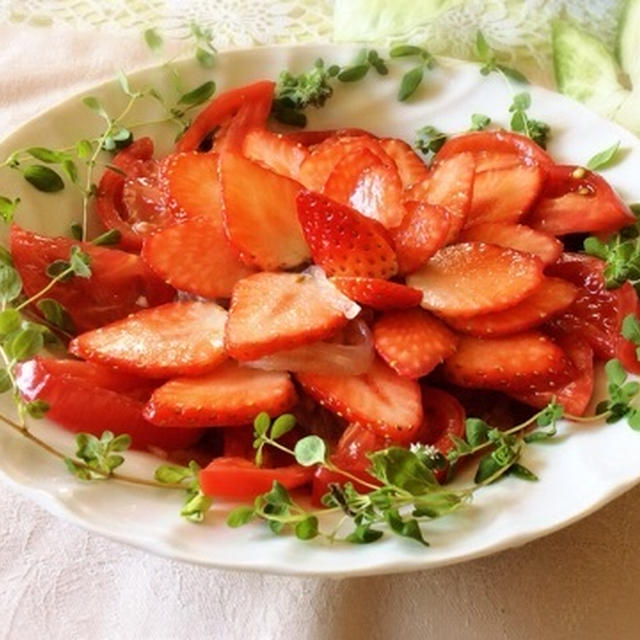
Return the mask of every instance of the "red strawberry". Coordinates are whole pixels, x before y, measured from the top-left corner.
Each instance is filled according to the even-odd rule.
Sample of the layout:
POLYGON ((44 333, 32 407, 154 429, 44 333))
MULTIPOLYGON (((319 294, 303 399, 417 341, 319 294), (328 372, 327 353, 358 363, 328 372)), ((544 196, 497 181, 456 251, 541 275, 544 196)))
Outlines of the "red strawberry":
POLYGON ((386 138, 379 141, 381 147, 394 162, 397 168, 403 186, 406 190, 415 184, 426 180, 429 176, 429 170, 423 161, 418 155, 407 143, 402 140, 393 138, 386 138))
POLYGON ((243 141, 243 154, 252 161, 256 162, 281 175, 297 180, 299 176, 301 163, 308 157, 309 152, 305 146, 292 140, 285 135, 273 133, 264 129, 257 128, 248 132, 243 141))
POLYGON ((308 373, 298 373, 296 377, 306 392, 324 406, 347 420, 360 423, 382 436, 387 436, 395 441, 407 440, 416 429, 421 425, 423 417, 419 385, 415 381, 400 377, 380 360, 375 360, 368 372, 359 376, 332 376, 308 373))
POLYGON ((222 225, 205 218, 186 221, 163 230, 145 239, 141 256, 154 272, 177 289, 207 298, 230 297, 233 287, 238 280, 251 274, 253 270, 242 262, 224 232, 222 225))
POLYGON ((229 426, 250 424, 258 413, 265 411, 272 416, 276 416, 290 409, 296 403, 296 393, 288 374, 283 372, 268 372, 245 368, 230 361, 220 365, 215 371, 200 377, 178 378, 171 380, 155 390, 144 410, 144 415, 151 423, 161 426, 199 427, 229 426))
POLYGON ((307 147, 318 145, 326 140, 330 138, 339 138, 347 136, 351 137, 360 136, 367 136, 375 140, 374 134, 365 130, 357 128, 345 128, 343 129, 315 130, 303 130, 293 131, 283 134, 287 139, 294 142, 299 143, 307 147))
POLYGON ((311 192, 302 192, 297 198, 298 216, 314 262, 322 267, 329 276, 333 275, 378 278, 387 279, 396 274, 398 269, 397 260, 386 231, 378 222, 368 219, 349 207, 335 202, 319 194, 311 192))
POLYGON ((466 226, 489 222, 515 223, 525 215, 536 199, 541 191, 545 175, 545 171, 536 165, 527 166, 523 165, 508 168, 496 169, 476 173, 471 204, 466 226))
POLYGON ((296 213, 296 198, 301 188, 297 182, 273 172, 235 153, 223 153, 220 158, 220 176, 223 199, 223 213, 226 231, 233 245, 239 250, 244 261, 265 270, 294 267, 307 259, 310 255, 296 213))
POLYGON ((319 285, 316 279, 307 274, 259 273, 239 281, 234 288, 226 331, 226 342, 228 353, 237 360, 250 360, 328 338, 347 323, 347 319, 340 307, 342 295, 332 287, 319 285))
POLYGON ((180 375, 199 375, 213 369, 226 359, 224 344, 224 331, 227 315, 225 310, 213 303, 191 301, 187 302, 175 302, 141 311, 109 325, 80 335, 69 343, 69 353, 90 361, 104 364, 147 377, 164 378, 180 375))
POLYGON ((385 313, 373 325, 374 346, 382 358, 401 376, 412 378, 418 378, 426 375, 455 351, 458 339, 456 335, 447 328, 445 324, 427 312, 420 309, 410 309, 385 313))
POLYGON ((446 240, 447 244, 455 241, 460 231, 464 226, 470 211, 475 175, 475 165, 472 154, 462 153, 440 163, 433 169, 429 179, 426 200, 429 204, 442 206, 446 208, 450 217, 450 226, 446 240))
POLYGON ((366 169, 382 164, 378 157, 372 152, 366 148, 350 152, 340 159, 328 177, 322 191, 322 193, 333 200, 348 205, 351 195, 354 191, 362 174, 366 169))
POLYGON ((560 278, 544 278, 539 287, 532 293, 514 306, 504 310, 482 314, 467 318, 448 318, 447 323, 459 332, 477 336, 498 336, 516 333, 538 326, 553 316, 557 315, 569 307, 577 297, 579 288, 560 278))
POLYGON ((425 202, 405 202, 406 216, 400 225, 390 231, 396 250, 399 266, 399 273, 406 274, 415 271, 434 255, 445 244, 450 226, 450 216, 445 208, 434 205, 430 205, 425 202))
POLYGON ((594 384, 593 351, 588 342, 577 336, 565 335, 557 338, 557 342, 564 350, 566 354, 573 363, 577 376, 564 386, 550 391, 535 391, 516 394, 511 394, 517 399, 536 408, 545 408, 554 398, 557 403, 563 406, 564 410, 571 415, 582 416, 585 412, 591 400, 594 384))
POLYGON ((463 387, 492 389, 506 391, 529 391, 541 389, 556 389, 567 383, 576 372, 561 348, 548 337, 537 331, 529 331, 514 335, 497 338, 462 337, 455 353, 446 360, 444 366, 445 375, 453 383, 463 387))
POLYGON ((450 317, 461 318, 502 310, 513 306, 532 293, 543 282, 542 263, 537 257, 494 245, 477 242, 452 245, 440 250, 420 269, 407 278, 407 284, 423 291, 422 307, 450 317))
POLYGON ((475 225, 462 231, 460 238, 460 242, 478 241, 495 244, 538 256, 546 266, 553 263, 561 256, 563 249, 562 242, 550 234, 534 230, 527 226, 519 224, 497 223, 488 222, 475 225))
POLYGON ((409 308, 419 305, 422 298, 422 292, 408 286, 375 278, 351 277, 334 277, 330 280, 339 290, 352 300, 359 303, 382 311, 387 310, 409 308))
POLYGON ((221 193, 218 175, 218 155, 213 153, 209 154, 194 152, 184 152, 168 156, 163 165, 162 176, 162 187, 167 196, 168 207, 177 220, 188 218, 203 217, 209 217, 214 223, 221 224, 221 193))

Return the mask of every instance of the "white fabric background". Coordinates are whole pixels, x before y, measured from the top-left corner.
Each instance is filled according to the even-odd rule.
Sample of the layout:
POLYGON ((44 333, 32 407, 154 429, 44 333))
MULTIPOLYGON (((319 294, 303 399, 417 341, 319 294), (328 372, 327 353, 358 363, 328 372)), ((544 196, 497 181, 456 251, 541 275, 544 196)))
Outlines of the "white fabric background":
MULTIPOLYGON (((0 639, 5 640, 89 638, 93 640, 201 638, 232 639, 319 639, 400 638, 563 640, 632 639, 640 635, 640 557, 637 533, 640 529, 640 489, 635 489, 583 522, 525 547, 466 564, 424 573, 340 581, 291 578, 217 571, 168 561, 88 533, 51 516, 4 484, 0 488, 0 639)), ((0 137, 25 119, 82 88, 114 75, 113 52, 117 45, 118 65, 128 70, 150 62, 148 53, 137 37, 88 34, 0 25, 0 137)))

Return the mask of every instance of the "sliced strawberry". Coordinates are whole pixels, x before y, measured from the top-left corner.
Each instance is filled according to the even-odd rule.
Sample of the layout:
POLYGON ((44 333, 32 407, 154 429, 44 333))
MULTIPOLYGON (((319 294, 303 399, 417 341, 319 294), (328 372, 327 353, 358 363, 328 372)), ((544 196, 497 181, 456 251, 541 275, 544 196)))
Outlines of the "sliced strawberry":
POLYGON ((186 221, 163 230, 146 239, 140 256, 158 276, 179 290, 207 298, 230 298, 235 283, 255 271, 242 262, 227 238, 221 225, 204 218, 186 221))
POLYGON ((311 192, 302 192, 297 198, 298 216, 314 262, 322 267, 329 276, 334 275, 388 279, 397 273, 398 267, 396 256, 384 228, 378 222, 368 219, 349 207, 335 202, 324 196, 311 192))
POLYGON ((504 310, 482 314, 467 318, 447 318, 447 323, 459 332, 477 336, 500 336, 516 333, 536 327, 552 317, 561 313, 571 305, 578 295, 579 288, 562 278, 544 278, 538 288, 532 293, 514 306, 504 310))
POLYGON ((22 279, 25 295, 30 296, 38 294, 52 282, 46 271, 48 265, 57 260, 68 260, 72 246, 77 245, 90 256, 91 278, 84 278, 75 276, 65 282, 56 283, 46 294, 64 306, 71 316, 75 329, 80 332, 89 330, 117 320, 143 308, 165 303, 173 299, 175 291, 159 279, 137 255, 114 249, 96 246, 89 243, 80 243, 66 237, 48 237, 29 232, 13 224, 10 229, 9 244, 14 264, 22 279))
POLYGON ((192 378, 175 378, 155 390, 145 408, 144 415, 152 423, 161 426, 197 427, 202 426, 230 426, 250 424, 258 413, 265 411, 271 416, 276 416, 290 409, 296 401, 296 393, 288 374, 283 372, 268 372, 245 368, 228 360, 208 375, 192 378))
POLYGON ((480 241, 514 249, 519 251, 536 255, 547 265, 554 263, 561 256, 563 249, 562 242, 550 234, 532 229, 525 225, 496 222, 496 223, 489 222, 475 225, 462 231, 460 238, 460 242, 480 241))
POLYGON ((407 277, 407 284, 423 291, 422 307, 450 317, 462 318, 501 310, 513 306, 530 294, 541 284, 543 278, 541 261, 537 257, 494 245, 477 242, 452 245, 440 250, 420 269, 407 277))
POLYGON ((475 163, 471 154, 461 153, 438 164, 433 170, 429 179, 426 200, 429 204, 442 206, 447 209, 450 219, 450 225, 446 240, 447 244, 454 242, 465 224, 470 211, 475 175, 475 163))
POLYGON ((277 134, 261 128, 256 128, 247 133, 243 141, 243 154, 252 161, 256 162, 281 175, 294 179, 299 179, 300 167, 302 163, 308 156, 309 152, 305 146, 292 140, 283 134, 277 134))
POLYGON ((296 377, 306 392, 321 404, 345 419, 362 424, 382 436, 397 441, 405 440, 420 426, 423 416, 419 386, 415 381, 399 376, 380 360, 375 360, 368 372, 359 376, 329 376, 307 373, 298 373, 296 377))
POLYGON ((330 280, 339 290, 352 300, 378 310, 386 310, 410 308, 419 305, 423 295, 421 291, 408 286, 376 278, 350 277, 334 277, 330 280))
POLYGON ((560 404, 569 415, 583 416, 590 402, 593 393, 594 383, 593 351, 590 345, 583 339, 577 336, 566 335, 557 337, 557 342, 564 350, 567 356, 573 363, 576 375, 572 380, 565 385, 552 391, 534 391, 516 394, 512 393, 515 398, 524 403, 537 408, 544 408, 553 400, 560 404))
POLYGON ((398 259, 400 274, 412 273, 430 259, 445 243, 448 236, 450 225, 450 217, 448 211, 442 207, 435 205, 430 205, 425 202, 405 202, 406 216, 400 225, 390 231, 395 246, 398 259))
POLYGON ((303 274, 259 273, 239 281, 234 288, 226 331, 226 344, 229 355, 239 360, 252 360, 271 354, 328 338, 348 322, 340 306, 341 294, 331 287, 322 287, 313 276, 303 274))
POLYGON ((224 344, 224 330, 227 317, 226 311, 214 303, 190 301, 172 303, 141 311, 109 325, 80 335, 69 343, 69 352, 86 360, 104 364, 147 377, 164 378, 181 375, 199 375, 213 369, 226 359, 224 344))
POLYGON ((545 171, 536 165, 527 166, 523 165, 518 165, 514 167, 488 170, 476 173, 471 204, 466 226, 489 222, 515 223, 527 213, 541 191, 545 175, 545 171))
POLYGON ((395 166, 392 161, 385 153, 377 140, 368 134, 360 136, 340 136, 328 138, 313 148, 310 155, 302 164, 300 170, 300 181, 306 188, 316 191, 322 191, 325 184, 330 175, 340 160, 350 153, 367 149, 375 155, 385 164, 389 166, 395 166))
POLYGON ((373 327, 374 345, 377 352, 399 375, 411 378, 418 378, 426 375, 455 351, 458 339, 456 335, 448 329, 444 323, 420 308, 385 313, 376 321, 373 327))
POLYGON ((587 340, 593 349, 596 357, 605 360, 615 357, 622 321, 627 314, 636 312, 637 297, 631 283, 626 283, 618 289, 607 289, 603 275, 604 263, 599 259, 581 254, 564 253, 556 263, 546 268, 549 275, 563 278, 579 287, 578 295, 573 303, 567 310, 550 321, 550 326, 557 331, 578 335, 587 340))
POLYGON ((382 164, 377 155, 365 148, 352 151, 341 158, 329 175, 323 188, 322 193, 333 200, 348 205, 352 194, 355 190, 362 173, 368 168, 378 166, 382 164))
POLYGON ((527 224, 536 229, 556 235, 563 235, 572 233, 610 231, 632 224, 635 220, 628 209, 605 180, 597 174, 580 167, 560 165, 551 168, 547 182, 541 198, 526 220, 527 224))
POLYGON ((226 230, 233 245, 240 251, 242 259, 248 264, 266 270, 294 267, 308 258, 309 253, 296 212, 296 197, 302 188, 297 182, 273 172, 235 153, 225 153, 220 156, 220 176, 223 198, 223 212, 226 230))
POLYGON ((252 99, 246 100, 231 119, 223 132, 217 132, 212 149, 220 153, 231 152, 242 153, 244 140, 248 133, 255 128, 264 128, 272 107, 274 85, 272 83, 270 89, 261 95, 252 99))
POLYGON ((497 338, 480 338, 463 336, 460 340, 456 352, 445 361, 444 368, 445 375, 453 383, 463 387, 484 388, 506 391, 528 391, 542 389, 556 389, 568 382, 575 373, 574 369, 561 348, 545 335, 536 331, 529 331, 514 335, 497 338))
POLYGON ((418 183, 428 179, 429 175, 429 170, 421 158, 407 143, 402 140, 394 138, 386 138, 379 141, 381 147, 394 162, 397 168, 403 187, 407 189, 418 183))
POLYGON ((221 193, 218 175, 218 155, 214 153, 207 154, 195 152, 175 153, 167 157, 163 165, 162 176, 162 186, 167 196, 168 207, 176 220, 190 219, 198 217, 206 217, 211 219, 214 223, 221 224, 221 193))
POLYGON ((291 131, 284 134, 287 139, 296 143, 300 143, 304 146, 308 147, 317 145, 323 142, 329 138, 335 138, 348 136, 352 137, 359 136, 367 136, 371 138, 375 138, 374 134, 365 130, 357 128, 345 128, 343 129, 315 130, 307 130, 291 131))

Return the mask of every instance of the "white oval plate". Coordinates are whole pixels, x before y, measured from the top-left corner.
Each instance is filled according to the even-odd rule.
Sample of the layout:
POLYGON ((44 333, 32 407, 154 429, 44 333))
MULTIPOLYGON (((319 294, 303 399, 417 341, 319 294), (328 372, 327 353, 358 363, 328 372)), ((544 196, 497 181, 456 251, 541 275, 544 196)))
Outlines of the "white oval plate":
MULTIPOLYGON (((348 576, 419 570, 466 560, 522 544, 567 525, 596 509, 639 482, 640 436, 623 423, 582 427, 563 424, 562 433, 552 444, 528 446, 524 463, 541 477, 536 484, 508 478, 479 492, 471 505, 424 528, 431 547, 427 549, 411 541, 390 538, 368 546, 300 542, 289 536, 275 537, 259 524, 231 530, 223 522, 228 505, 216 505, 202 526, 182 522, 177 514, 182 498, 171 491, 140 488, 114 482, 80 483, 67 473, 62 464, 10 429, 0 427, 0 474, 36 502, 61 517, 105 536, 173 558, 217 567, 305 575, 348 576)), ((393 62, 390 74, 385 79, 373 73, 363 81, 338 87, 324 109, 311 112, 310 128, 364 127, 378 134, 400 137, 412 142, 416 128, 427 124, 452 132, 468 129, 472 112, 484 113, 503 126, 508 125, 511 94, 503 80, 496 76, 483 77, 476 66, 441 59, 436 69, 427 73, 422 87, 406 105, 395 99, 400 76, 410 62, 393 62)), ((625 161, 606 171, 606 177, 627 201, 640 201, 640 140, 571 100, 540 88, 528 87, 532 97, 531 116, 551 124, 552 133, 549 149, 556 160, 579 164, 619 139, 626 152, 625 161)), ((207 72, 189 60, 177 64, 185 88, 191 88, 213 76, 220 90, 258 79, 275 78, 283 68, 302 72, 319 56, 329 63, 347 63, 357 50, 352 47, 316 46, 257 49, 220 54, 214 72, 207 72)), ((19 148, 36 145, 59 148, 100 133, 101 121, 75 96, 21 127, 0 144, 0 159, 19 148)), ((78 192, 69 188, 56 195, 41 194, 26 184, 17 173, 0 171, 0 193, 23 199, 15 218, 24 227, 50 234, 66 234, 72 217, 79 218, 78 192)), ((33 431, 64 451, 73 452, 73 436, 45 420, 33 424, 33 431)), ((85 94, 97 96, 112 114, 118 112, 126 101, 115 80, 85 94)), ((132 452, 121 470, 150 477, 158 461, 150 455, 132 452)), ((136 134, 152 133, 160 153, 170 150, 175 130, 164 124, 136 130, 136 134)), ((133 74, 132 86, 149 83, 169 91, 171 85, 161 67, 133 74)), ((129 123, 161 117, 161 112, 152 100, 146 100, 127 118, 129 123)), ((10 404, 3 395, 0 411, 10 413, 10 404)))

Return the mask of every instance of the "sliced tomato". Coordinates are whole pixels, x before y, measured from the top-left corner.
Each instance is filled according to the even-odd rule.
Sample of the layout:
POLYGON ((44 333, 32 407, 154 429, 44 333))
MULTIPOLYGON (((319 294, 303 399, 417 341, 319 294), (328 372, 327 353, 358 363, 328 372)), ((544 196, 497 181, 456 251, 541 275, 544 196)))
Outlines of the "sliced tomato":
POLYGON ((272 99, 275 83, 268 81, 260 81, 249 85, 224 92, 213 99, 196 117, 177 143, 176 151, 196 151, 204 139, 218 128, 223 127, 228 134, 231 129, 230 138, 233 140, 242 127, 263 126, 269 111, 264 112, 264 105, 272 99), (231 120, 241 109, 245 104, 249 105, 253 104, 258 105, 255 109, 248 107, 243 110, 241 119, 232 128, 230 124, 231 120))
POLYGON ((96 211, 105 229, 116 229, 121 233, 120 248, 137 252, 141 247, 143 237, 155 230, 173 222, 173 216, 167 207, 165 196, 160 186, 160 164, 153 160, 153 142, 148 138, 141 138, 118 153, 111 163, 119 172, 107 167, 100 180, 96 196, 96 211))
POLYGON ((564 278, 580 288, 575 300, 567 310, 550 321, 549 325, 555 330, 567 333, 575 333, 587 340, 593 349, 596 358, 605 360, 615 357, 617 345, 620 339, 620 329, 624 317, 630 313, 634 313, 637 305, 637 297, 633 288, 628 282, 616 289, 606 289, 603 275, 604 263, 597 258, 575 253, 564 253, 556 263, 546 268, 548 275, 564 278))
POLYGON ((149 395, 151 391, 148 383, 128 374, 123 374, 100 365, 70 360, 55 360, 38 357, 18 365, 16 374, 17 384, 24 399, 28 401, 39 399, 49 403, 47 417, 71 432, 86 432, 99 437, 106 429, 116 434, 125 433, 131 435, 133 447, 139 449, 156 447, 166 450, 180 449, 194 444, 202 434, 201 430, 156 427, 145 420, 141 414, 144 406, 143 397, 149 395))
POLYGON ((534 229, 547 232, 557 236, 574 233, 610 232, 635 222, 632 214, 605 180, 599 175, 583 168, 570 165, 558 165, 550 168, 546 184, 539 200, 531 212, 526 218, 525 223, 534 229))
POLYGON ((540 147, 528 137, 518 134, 501 130, 466 133, 449 138, 435 156, 434 163, 439 163, 459 153, 468 152, 472 153, 476 162, 476 167, 478 171, 514 166, 510 156, 515 156, 521 163, 528 164, 534 163, 546 168, 552 167, 554 163, 550 156, 540 147))
POLYGON ((71 247, 77 244, 91 257, 91 278, 72 277, 69 281, 56 284, 47 292, 47 296, 56 300, 67 309, 78 332, 90 330, 124 317, 128 314, 148 306, 155 306, 169 301, 174 298, 175 291, 156 277, 137 255, 84 243, 80 243, 64 237, 46 237, 25 230, 14 224, 10 231, 9 244, 14 263, 22 279, 24 290, 27 296, 35 295, 51 282, 46 272, 48 265, 57 260, 68 260, 71 247))
POLYGON ((270 490, 275 480, 290 490, 306 484, 311 481, 313 473, 313 467, 306 468, 296 464, 277 468, 270 468, 258 467, 253 463, 243 458, 233 457, 220 457, 215 459, 199 473, 199 480, 202 491, 207 495, 223 498, 242 500, 252 499, 270 490))

